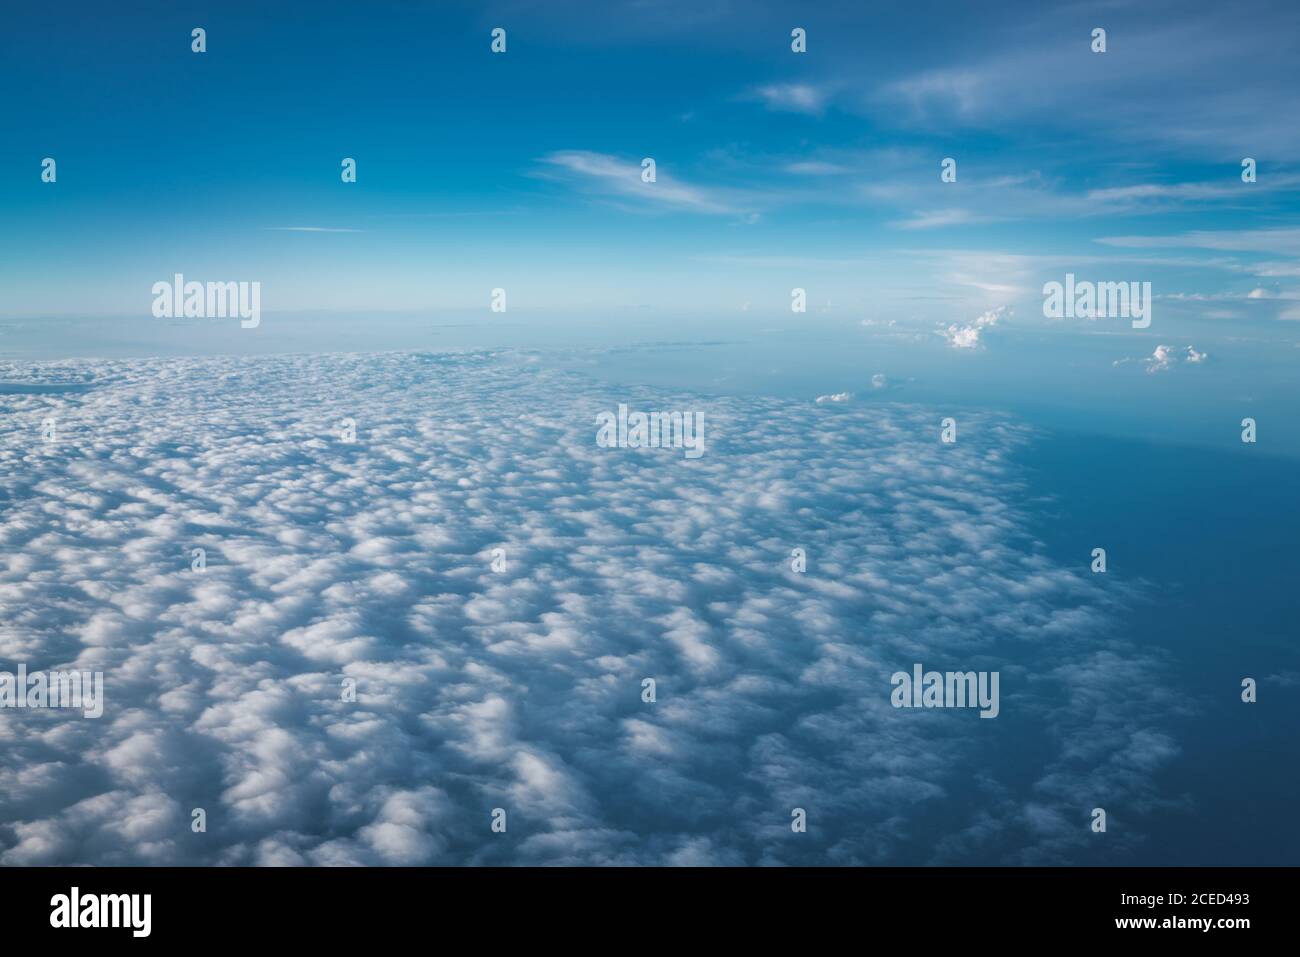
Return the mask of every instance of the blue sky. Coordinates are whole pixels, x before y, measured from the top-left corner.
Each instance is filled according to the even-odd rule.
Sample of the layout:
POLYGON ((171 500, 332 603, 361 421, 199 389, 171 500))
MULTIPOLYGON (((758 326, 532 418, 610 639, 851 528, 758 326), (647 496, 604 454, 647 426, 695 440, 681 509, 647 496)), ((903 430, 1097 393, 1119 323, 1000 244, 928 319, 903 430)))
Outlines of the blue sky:
POLYGON ((143 4, 128 12, 70 3, 63 14, 9 9, 2 32, 5 138, 0 161, 2 315, 148 315, 150 284, 169 275, 262 281, 264 310, 485 310, 490 288, 505 287, 519 315, 650 310, 724 317, 787 312, 791 287, 808 288, 811 315, 960 321, 996 306, 1015 306, 1015 322, 1040 322, 1041 283, 1064 274, 1153 282, 1164 315, 1254 325, 1300 314, 1300 238, 1293 94, 1300 14, 1284 5, 1114 4, 889 7, 662 3, 622 4, 314 4, 309 16, 259 4, 143 4), (189 52, 191 27, 208 30, 208 53, 189 52), (508 30, 508 53, 489 52, 492 27, 508 30), (790 52, 791 27, 808 30, 808 53, 790 52), (358 183, 340 183, 342 157, 357 158, 358 183), (58 160, 58 183, 40 183, 42 157, 58 160), (642 157, 657 159, 658 183, 639 182, 642 157), (1259 182, 1240 182, 1242 157, 1258 160, 1259 182), (1090 30, 1107 29, 1108 52, 1090 53, 1090 30), (958 160, 958 182, 939 182, 943 157, 958 160))
POLYGON ((1300 129, 1295 125, 1300 6, 1278 3, 790 3, 406 3, 56 5, 0 11, 0 413, 0 662, 104 670, 109 680, 102 723, 27 712, 1 725, 0 863, 1291 863, 1294 728, 1294 493, 1300 457, 1300 129), (1005 703, 999 721, 889 708, 889 674, 914 663, 1001 671, 1005 703), (595 415, 622 405, 705 411, 709 452, 697 461, 593 443, 595 415), (261 323, 154 318, 152 284, 173 277, 261 284, 261 323), (1151 282, 1153 320, 1044 318, 1042 285, 1071 273, 1088 282, 1151 282), (510 841, 487 836, 487 810, 510 807, 510 841), (794 806, 810 809, 808 840, 790 838, 794 806), (1099 803, 1113 816, 1105 841, 1087 828, 1099 803), (188 830, 193 807, 211 811, 207 836, 188 830), (1243 675, 1260 680, 1258 704, 1240 701, 1243 675), (638 696, 646 675, 661 682, 654 709, 638 696), (340 676, 361 682, 356 703, 337 696, 340 676), (958 444, 939 440, 947 416, 961 423, 958 444), (1110 550, 1106 574, 1088 568, 1096 546, 1110 550), (357 159, 358 183, 340 182, 342 158, 357 159), (58 160, 57 183, 40 182, 42 158, 58 160), (790 51, 792 28, 807 29, 808 53, 790 51), (507 53, 490 53, 492 28, 507 30, 507 53), (508 313, 488 309, 495 287, 508 290, 508 313), (192 28, 207 30, 207 53, 190 52, 192 28), (658 182, 641 182, 641 158, 656 159, 658 182), (1240 439, 1245 416, 1258 419, 1258 443, 1240 439), (1107 30, 1107 53, 1089 51, 1095 27, 1107 30), (1241 181, 1242 158, 1257 160, 1258 182, 1241 181))

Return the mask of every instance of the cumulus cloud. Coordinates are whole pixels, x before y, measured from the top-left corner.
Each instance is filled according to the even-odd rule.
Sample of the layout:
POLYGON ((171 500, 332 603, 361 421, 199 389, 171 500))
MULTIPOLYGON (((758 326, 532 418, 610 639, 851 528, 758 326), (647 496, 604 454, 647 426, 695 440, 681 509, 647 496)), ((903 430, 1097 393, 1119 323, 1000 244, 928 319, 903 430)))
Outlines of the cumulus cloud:
POLYGON ((953 348, 966 349, 974 349, 980 347, 981 333, 986 329, 995 326, 1007 311, 1005 305, 982 314, 968 324, 951 324, 939 331, 953 348))
POLYGON ((1135 362, 1143 367, 1147 374, 1167 372, 1180 364, 1198 365, 1203 363, 1209 358, 1208 353, 1199 351, 1190 345, 1185 347, 1181 359, 1178 352, 1170 345, 1158 344, 1150 356, 1138 359, 1125 358, 1114 361, 1111 365, 1118 367, 1135 362))
MULTIPOLYGON (((817 405, 832 404, 841 404, 851 402, 855 397, 855 393, 847 391, 818 396, 815 401, 817 405)), ((870 383, 871 390, 876 392, 891 389, 893 385, 884 373, 876 373, 871 376, 870 383)))
MULTIPOLYGON (((0 668, 65 666, 105 672, 105 712, 97 721, 58 711, 8 710, 0 723, 0 864, 666 864, 1076 861, 1088 853, 1086 810, 1100 787, 1116 807, 1150 798, 1152 772, 1175 751, 1157 663, 1112 626, 1125 589, 1051 562, 1034 542, 1014 451, 1031 436, 1007 417, 965 411, 959 445, 939 443, 936 410, 897 404, 849 404, 832 417, 809 402, 623 391, 493 353, 0 363, 0 379, 90 383, 82 392, 27 391, 0 396, 9 427, 0 441, 0 668), (890 674, 914 663, 1002 672, 1002 716, 984 722, 962 709, 916 712, 889 707, 890 674), (701 410, 711 431, 704 457, 596 447, 595 414, 618 406, 701 410), (1006 768, 1006 749, 1037 756, 1037 771, 1006 768), (790 834, 792 807, 809 810, 809 834, 790 834), (507 834, 490 833, 492 808, 507 811, 507 834), (193 809, 206 809, 207 833, 190 831, 193 809), (40 440, 45 418, 58 420, 58 441, 40 440), (340 441, 342 419, 355 420, 356 442, 340 441), (642 701, 643 679, 656 680, 657 701, 642 701), (791 549, 805 549, 807 571, 793 570, 791 549), (190 568, 195 547, 206 549, 206 570, 190 568)), ((1122 859, 1138 838, 1132 829, 1107 837, 1108 860, 1122 859)))

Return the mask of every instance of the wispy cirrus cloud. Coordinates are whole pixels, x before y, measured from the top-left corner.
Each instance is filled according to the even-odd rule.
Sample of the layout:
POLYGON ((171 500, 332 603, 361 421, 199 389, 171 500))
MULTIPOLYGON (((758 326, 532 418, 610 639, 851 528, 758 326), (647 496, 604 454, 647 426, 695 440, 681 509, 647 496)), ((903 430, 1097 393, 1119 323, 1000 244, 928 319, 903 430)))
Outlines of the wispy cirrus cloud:
POLYGON ((592 151, 568 150, 551 152, 540 159, 550 170, 582 189, 611 197, 638 202, 648 207, 670 208, 699 213, 734 215, 754 212, 752 206, 748 206, 726 191, 686 184, 669 174, 659 165, 656 169, 656 182, 643 182, 640 162, 592 151))
POLYGON ((1244 185, 1237 176, 1237 166, 1230 166, 1225 171, 1225 176, 1219 180, 1160 183, 1154 182, 1133 184, 1089 190, 1083 197, 1085 201, 1097 204, 1107 213, 1152 209, 1157 210, 1202 207, 1211 202, 1217 205, 1247 203, 1259 194, 1300 190, 1300 176, 1289 172, 1272 175, 1259 182, 1244 185))
POLYGON ((974 169, 962 164, 960 181, 943 186, 945 203, 937 204, 933 177, 917 177, 916 162, 889 168, 881 180, 859 186, 855 195, 868 203, 910 211, 887 224, 896 228, 921 229, 969 223, 1016 220, 1075 219, 1098 219, 1119 215, 1152 216, 1165 213, 1243 208, 1269 194, 1282 194, 1300 189, 1300 177, 1289 173, 1275 176, 1268 185, 1240 183, 1235 168, 1226 168, 1222 181, 1140 182, 1083 190, 1071 189, 1067 181, 1034 170, 1015 176, 999 175, 989 168, 974 169))
MULTIPOLYGON (((1293 73, 1294 43, 1261 44, 1256 15, 1211 5, 1192 7, 1155 3, 1129 10, 1125 25, 1109 24, 1109 51, 1101 55, 1090 50, 1090 29, 1081 28, 1073 11, 1041 7, 1006 10, 970 27, 977 32, 965 46, 976 54, 952 65, 925 67, 878 81, 862 78, 864 110, 893 124, 936 129, 956 124, 973 128, 1004 127, 1009 120, 1045 127, 1065 126, 1081 109, 1103 111, 1107 120, 1096 132, 1112 143, 1151 142, 1167 149, 1221 156, 1225 143, 1253 144, 1250 148, 1275 155, 1293 155, 1298 140, 1294 124, 1276 122, 1291 106, 1288 79, 1293 73), (1229 92, 1206 76, 1240 76, 1242 85, 1229 92)), ((1283 11, 1275 5, 1253 4, 1273 34, 1294 36, 1299 25, 1295 8, 1283 11)))
POLYGON ((1261 252, 1300 257, 1300 228, 1267 228, 1241 230, 1197 230, 1165 235, 1125 235, 1102 237, 1095 240, 1098 244, 1128 248, 1184 248, 1239 252, 1261 252))
POLYGON ((829 176, 842 175, 849 172, 848 168, 840 164, 818 160, 807 160, 788 163, 784 168, 785 172, 802 176, 829 176))
POLYGON ((806 83, 793 83, 791 84, 771 84, 760 86, 753 91, 753 95, 772 110, 803 113, 813 115, 821 114, 827 105, 828 93, 824 88, 806 83))
POLYGON ((886 83, 879 93, 883 98, 901 101, 909 106, 915 118, 929 117, 940 112, 965 117, 973 117, 981 114, 988 99, 987 89, 990 84, 991 75, 982 70, 942 68, 928 70, 886 83))
POLYGON ((901 229, 920 230, 983 222, 982 218, 965 209, 956 208, 917 213, 910 218, 893 222, 889 224, 901 229))

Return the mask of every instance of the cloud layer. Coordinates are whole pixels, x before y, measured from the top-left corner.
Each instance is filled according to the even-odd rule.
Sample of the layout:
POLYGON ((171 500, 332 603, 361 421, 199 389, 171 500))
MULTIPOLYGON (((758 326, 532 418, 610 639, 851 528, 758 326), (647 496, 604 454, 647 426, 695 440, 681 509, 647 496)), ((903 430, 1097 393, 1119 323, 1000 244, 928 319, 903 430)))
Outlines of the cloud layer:
POLYGON ((4 381, 95 383, 89 390, 0 394, 8 425, 0 451, 0 669, 70 667, 105 671, 105 714, 98 722, 48 710, 0 714, 0 864, 995 863, 1123 860, 1140 846, 1139 828, 1115 826, 1157 800, 1150 775, 1176 752, 1157 662, 1114 633, 1118 596, 1086 570, 1055 567, 1032 536, 1014 453, 1030 436, 1007 418, 962 412, 955 446, 939 442, 941 411, 899 405, 715 398, 607 388, 499 353, 0 363, 4 381), (917 662, 933 668, 1001 671, 1001 717, 982 722, 973 711, 891 709, 889 674, 917 662), (631 408, 702 410, 709 431, 707 455, 691 461, 673 450, 596 448, 595 414, 625 401, 631 408), (1113 832, 1100 838, 1088 830, 1092 807, 1107 807, 1113 832), (792 808, 808 810, 808 834, 791 833, 792 808), (507 810, 507 833, 491 832, 491 810, 507 810), (207 833, 191 832, 192 809, 206 809, 207 833), (206 549, 207 570, 191 571, 191 549, 206 549), (57 419, 56 442, 41 441, 44 419, 57 419), (643 679, 655 679, 657 701, 642 701, 643 679), (792 571, 793 549, 805 550, 807 571, 792 571), (356 442, 340 440, 345 418, 355 422, 356 442))

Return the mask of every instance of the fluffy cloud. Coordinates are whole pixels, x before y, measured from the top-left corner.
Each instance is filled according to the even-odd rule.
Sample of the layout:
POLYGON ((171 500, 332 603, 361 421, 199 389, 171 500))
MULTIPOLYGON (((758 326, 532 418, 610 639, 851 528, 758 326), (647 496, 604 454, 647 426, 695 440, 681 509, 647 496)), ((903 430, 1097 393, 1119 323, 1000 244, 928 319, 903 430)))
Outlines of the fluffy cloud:
POLYGON ((1135 361, 1142 366, 1147 374, 1153 374, 1169 371, 1180 363, 1195 365, 1204 363, 1208 358, 1208 353, 1199 351, 1190 345, 1185 347, 1182 359, 1174 348, 1163 344, 1158 344, 1150 356, 1136 360, 1129 358, 1117 360, 1111 364, 1116 368, 1135 361))
POLYGON ((972 349, 979 347, 981 334, 985 329, 995 326, 1006 314, 1006 307, 1004 306, 983 313, 970 323, 964 325, 958 324, 951 324, 939 331, 953 348, 972 349))
MULTIPOLYGON (((105 672, 105 713, 98 721, 59 711, 10 710, 0 716, 0 864, 870 863, 1087 861, 1088 811, 1102 799, 1117 814, 1152 795, 1151 772, 1175 751, 1158 663, 1114 633, 1119 588, 1049 562, 1033 537, 1012 452, 1030 436, 1006 418, 964 412, 958 445, 939 442, 939 412, 910 406, 849 404, 832 417, 807 401, 711 398, 604 387, 500 355, 381 355, 0 364, 0 379, 94 383, 83 391, 0 395, 10 427, 1 446, 0 668, 67 666, 105 672), (890 674, 913 664, 1002 672, 1002 716, 989 722, 964 709, 915 711, 889 707, 890 674), (597 448, 594 416, 618 405, 703 411, 709 451, 694 461, 667 450, 597 448), (790 833, 791 808, 808 809, 809 833, 790 833), (491 810, 507 811, 507 834, 491 834, 491 810), (190 831, 192 809, 206 809, 207 833, 190 831), (57 441, 40 440, 43 419, 57 419, 57 441), (356 442, 340 441, 341 420, 355 420, 356 442), (656 680, 657 702, 642 701, 642 679, 656 680), (202 547, 208 567, 191 571, 191 549, 202 547), (807 571, 792 570, 792 549, 805 549, 807 571), (1034 755, 1030 765, 1009 766, 1005 754, 1034 755)), ((1108 837, 1109 861, 1132 851, 1135 827, 1108 837)))

